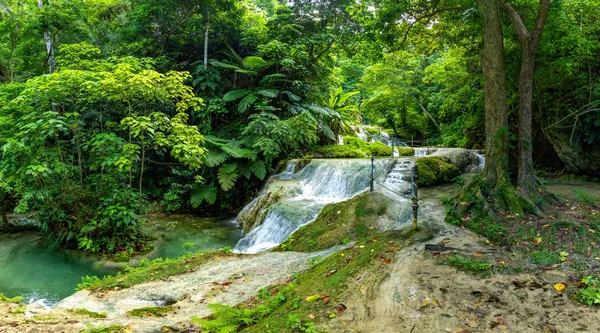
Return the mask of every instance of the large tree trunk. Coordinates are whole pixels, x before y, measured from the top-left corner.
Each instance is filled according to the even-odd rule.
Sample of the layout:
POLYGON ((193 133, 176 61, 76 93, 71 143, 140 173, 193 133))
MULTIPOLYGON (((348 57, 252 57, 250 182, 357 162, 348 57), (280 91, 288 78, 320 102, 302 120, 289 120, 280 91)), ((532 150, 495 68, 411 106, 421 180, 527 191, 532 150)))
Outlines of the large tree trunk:
MULTIPOLYGON (((54 44, 52 40, 51 33, 49 29, 44 30, 44 42, 46 47, 47 55, 47 61, 49 69, 49 73, 52 74, 55 70, 56 65, 54 55, 54 44)), ((43 0, 38 0, 38 6, 41 10, 42 9, 44 8, 44 4, 43 0)))
POLYGON ((508 127, 507 110, 506 79, 504 59, 504 48, 498 0, 477 0, 484 23, 484 29, 482 62, 484 78, 484 94, 485 104, 486 162, 483 174, 489 186, 494 186, 500 182, 507 182, 508 160, 508 127))
POLYGON ((527 29, 519 13, 511 6, 505 3, 501 3, 502 8, 508 15, 513 25, 521 46, 521 65, 519 81, 519 130, 518 153, 518 187, 527 196, 536 196, 535 185, 535 178, 533 165, 532 142, 532 95, 535 59, 541 35, 546 23, 550 6, 550 0, 540 0, 540 7, 535 28, 531 32, 527 29))

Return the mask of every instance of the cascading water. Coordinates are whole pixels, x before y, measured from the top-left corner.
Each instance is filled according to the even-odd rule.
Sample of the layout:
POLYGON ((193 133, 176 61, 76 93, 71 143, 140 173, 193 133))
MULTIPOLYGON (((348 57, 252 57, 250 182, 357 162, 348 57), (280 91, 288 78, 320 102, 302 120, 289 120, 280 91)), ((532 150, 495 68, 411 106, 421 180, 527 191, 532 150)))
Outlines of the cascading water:
POLYGON ((479 171, 483 171, 485 164, 485 156, 482 154, 475 153, 475 154, 479 160, 479 171))
MULTIPOLYGON (((266 195, 273 195, 282 191, 291 194, 270 206, 262 224, 256 227, 242 238, 235 247, 236 251, 247 253, 256 253, 276 246, 282 242, 300 227, 313 221, 323 209, 326 204, 345 200, 368 189, 371 169, 371 160, 313 160, 299 172, 293 174, 292 161, 283 173, 277 176, 275 181, 269 185, 266 195)), ((387 167, 383 167, 376 163, 374 171, 375 177, 383 181, 387 173, 387 167)), ((253 205, 262 200, 253 200, 249 205, 253 205)), ((253 210, 247 206, 244 211, 253 210)))

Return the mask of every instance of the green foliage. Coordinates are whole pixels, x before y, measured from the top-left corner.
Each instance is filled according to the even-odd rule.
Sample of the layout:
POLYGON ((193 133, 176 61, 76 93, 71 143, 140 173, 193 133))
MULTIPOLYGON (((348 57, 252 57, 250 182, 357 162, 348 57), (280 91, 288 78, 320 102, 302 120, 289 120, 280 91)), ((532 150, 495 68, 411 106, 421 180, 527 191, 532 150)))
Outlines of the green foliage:
POLYGON ((81 333, 120 333, 125 332, 125 328, 122 326, 115 324, 109 326, 105 326, 101 325, 96 326, 90 323, 86 323, 86 329, 81 333))
POLYGON ((590 275, 582 278, 582 287, 577 293, 575 297, 577 300, 581 302, 591 306, 600 304, 600 276, 594 275, 590 275))
POLYGON ((406 147, 396 147, 397 150, 399 154, 399 156, 414 156, 415 154, 415 150, 414 148, 406 147))
POLYGON ((363 158, 367 157, 367 154, 361 150, 358 149, 351 146, 345 145, 333 145, 331 146, 323 146, 315 148, 314 151, 315 155, 328 158, 363 158))
POLYGON ((476 274, 484 276, 488 276, 492 274, 491 270, 493 265, 482 261, 470 258, 466 258, 459 255, 453 255, 448 258, 448 265, 455 267, 465 272, 472 274, 476 274))

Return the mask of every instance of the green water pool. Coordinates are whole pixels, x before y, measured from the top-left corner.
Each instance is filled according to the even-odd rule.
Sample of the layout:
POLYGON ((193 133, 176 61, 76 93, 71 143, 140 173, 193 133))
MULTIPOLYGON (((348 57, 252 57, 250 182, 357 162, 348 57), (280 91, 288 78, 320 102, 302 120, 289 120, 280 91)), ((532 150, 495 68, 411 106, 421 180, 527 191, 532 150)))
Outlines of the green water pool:
MULTIPOLYGON (((0 292, 9 297, 20 296, 25 296, 28 302, 40 300, 50 305, 72 294, 82 276, 91 275, 103 276, 109 273, 92 269, 93 264, 87 261, 77 260, 77 256, 70 256, 61 251, 50 248, 44 241, 43 235, 37 232, 21 232, 12 234, 0 234, 0 292)), ((230 219, 200 218, 187 215, 177 215, 167 217, 149 218, 147 224, 147 231, 157 236, 159 240, 156 250, 152 253, 152 257, 175 258, 190 251, 218 249, 228 246, 234 246, 241 237, 241 229, 230 219)))

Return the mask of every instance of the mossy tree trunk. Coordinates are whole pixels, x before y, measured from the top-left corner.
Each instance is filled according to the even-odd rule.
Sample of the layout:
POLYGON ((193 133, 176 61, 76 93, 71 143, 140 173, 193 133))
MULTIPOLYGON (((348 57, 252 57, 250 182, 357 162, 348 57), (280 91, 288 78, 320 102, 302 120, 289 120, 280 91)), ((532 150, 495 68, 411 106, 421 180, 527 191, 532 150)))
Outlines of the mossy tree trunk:
POLYGON ((499 183, 508 181, 508 123, 507 110, 506 79, 504 57, 504 49, 499 4, 498 0, 476 0, 483 18, 484 28, 482 62, 484 82, 486 152, 486 161, 483 174, 489 185, 494 186, 499 183))
POLYGON ((521 47, 521 65, 519 81, 519 130, 518 153, 518 187, 526 196, 533 197, 537 196, 532 154, 532 94, 535 59, 542 32, 546 23, 550 6, 550 0, 540 0, 540 6, 535 27, 532 31, 529 31, 525 25, 520 15, 511 5, 504 3, 500 4, 502 8, 508 15, 513 25, 521 47))

